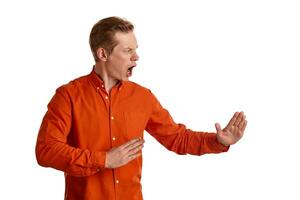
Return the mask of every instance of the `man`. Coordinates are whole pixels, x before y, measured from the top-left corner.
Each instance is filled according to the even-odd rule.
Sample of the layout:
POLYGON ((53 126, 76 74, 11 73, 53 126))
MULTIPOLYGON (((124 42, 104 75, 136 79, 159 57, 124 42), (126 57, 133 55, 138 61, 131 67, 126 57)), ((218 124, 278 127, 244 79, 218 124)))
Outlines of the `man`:
POLYGON ((133 31, 135 27, 129 22, 117 17, 109 17, 101 20, 95 24, 90 33, 90 45, 96 62, 90 74, 76 79, 65 85, 59 87, 48 105, 48 110, 44 117, 40 128, 36 146, 36 155, 38 163, 42 166, 55 168, 64 172, 66 185, 65 192, 65 199, 72 200, 94 200, 98 199, 113 200, 143 200, 140 181, 142 166, 141 150, 143 146, 143 130, 147 131, 168 149, 179 154, 201 155, 207 153, 218 153, 228 151, 229 146, 237 142, 243 135, 247 123, 243 112, 236 112, 226 127, 223 129, 216 123, 216 133, 196 132, 188 129, 182 124, 175 123, 166 109, 164 109, 150 90, 128 80, 139 58, 136 52, 138 45, 133 31))

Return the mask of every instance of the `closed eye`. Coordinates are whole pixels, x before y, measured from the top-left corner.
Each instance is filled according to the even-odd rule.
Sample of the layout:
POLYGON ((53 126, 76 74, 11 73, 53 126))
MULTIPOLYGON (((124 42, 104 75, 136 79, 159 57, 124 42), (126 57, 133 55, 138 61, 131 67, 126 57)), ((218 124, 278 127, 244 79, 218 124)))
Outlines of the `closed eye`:
POLYGON ((132 52, 133 50, 134 49, 126 48, 125 51, 128 52, 132 52))
POLYGON ((135 52, 137 50, 133 48, 125 48, 125 51, 131 53, 135 52))

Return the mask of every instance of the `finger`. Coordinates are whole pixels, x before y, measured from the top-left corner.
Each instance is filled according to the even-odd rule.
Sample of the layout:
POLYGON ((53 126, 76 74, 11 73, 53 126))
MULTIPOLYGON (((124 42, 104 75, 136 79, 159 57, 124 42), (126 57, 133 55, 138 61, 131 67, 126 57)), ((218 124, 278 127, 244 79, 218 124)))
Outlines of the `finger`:
POLYGON ((140 140, 135 142, 129 145, 124 148, 125 151, 130 151, 130 150, 135 148, 143 144, 144 142, 144 140, 142 139, 140 140))
POLYGON ((237 126, 239 129, 243 127, 243 125, 245 122, 245 115, 243 115, 241 120, 237 126))
POLYGON ((140 144, 136 146, 131 147, 126 149, 124 149, 126 157, 127 156, 133 154, 139 151, 144 147, 143 143, 141 144, 140 144))
POLYGON ((143 154, 139 152, 139 153, 134 154, 129 157, 128 158, 127 163, 141 156, 143 154))
POLYGON ((139 153, 134 154, 128 157, 127 158, 125 164, 126 164, 139 157, 143 154, 139 152, 139 153))
POLYGON ((130 150, 126 153, 129 157, 134 154, 135 154, 141 150, 143 150, 141 149, 145 146, 143 144, 141 145, 136 147, 130 150))
POLYGON ((222 131, 221 127, 219 123, 215 123, 215 127, 217 132, 218 133, 222 131))
POLYGON ((133 139, 121 145, 120 148, 124 148, 128 146, 129 145, 130 145, 139 140, 139 138, 134 138, 136 139, 133 139))
POLYGON ((236 126, 239 128, 243 127, 243 126, 245 122, 246 117, 247 116, 243 115, 241 120, 236 126))
POLYGON ((242 119, 243 115, 243 112, 240 112, 237 117, 235 123, 234 121, 233 126, 238 126, 238 125, 242 119))
POLYGON ((227 126, 228 127, 229 126, 233 126, 233 125, 235 122, 239 113, 240 112, 235 112, 235 113, 229 122, 227 126))
POLYGON ((141 140, 141 138, 136 138, 134 139, 133 139, 126 143, 120 146, 121 149, 127 148, 129 146, 141 140))
POLYGON ((242 129, 242 132, 244 132, 247 125, 247 120, 245 120, 245 124, 244 122, 242 129))

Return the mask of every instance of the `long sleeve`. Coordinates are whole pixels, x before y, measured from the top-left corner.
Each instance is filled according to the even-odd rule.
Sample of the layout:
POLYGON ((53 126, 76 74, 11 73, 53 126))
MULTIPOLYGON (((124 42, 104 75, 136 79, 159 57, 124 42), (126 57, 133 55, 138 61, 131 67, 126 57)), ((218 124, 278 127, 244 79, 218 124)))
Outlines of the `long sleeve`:
POLYGON ((150 91, 152 102, 152 113, 146 127, 146 131, 150 133, 154 137, 164 146, 169 150, 174 152, 178 154, 185 154, 200 155, 208 153, 217 153, 224 152, 228 151, 229 147, 227 147, 218 142, 215 133, 201 132, 197 132, 187 129, 185 125, 175 123, 168 111, 164 109, 154 95, 150 91))
POLYGON ((87 176, 95 174, 105 167, 105 162, 106 152, 94 152, 84 149, 74 148, 67 143, 67 139, 72 129, 72 103, 68 94, 65 89, 62 87, 58 89, 48 105, 48 110, 43 119, 39 132, 36 145, 36 155, 37 161, 41 166, 54 168, 63 171, 72 176, 87 176))

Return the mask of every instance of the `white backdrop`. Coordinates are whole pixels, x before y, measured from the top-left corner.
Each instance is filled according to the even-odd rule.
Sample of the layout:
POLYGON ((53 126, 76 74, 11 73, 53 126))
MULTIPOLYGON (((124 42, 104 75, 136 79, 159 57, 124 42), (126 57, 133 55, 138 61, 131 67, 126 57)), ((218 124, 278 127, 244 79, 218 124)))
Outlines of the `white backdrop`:
POLYGON ((235 111, 244 110, 248 119, 248 125, 244 138, 230 149, 229 153, 200 156, 180 156, 168 151, 145 132, 144 164, 142 181, 145 200, 181 199, 196 200, 205 199, 209 200, 300 199, 299 186, 300 179, 299 148, 299 127, 300 99, 299 95, 300 39, 300 8, 299 1, 283 0, 261 0, 243 1, 237 0, 187 1, 162 1, 158 0, 144 1, 66 1, 11 0, 0 2, 0 64, 1 74, 0 123, 1 181, 0 199, 64 199, 64 177, 62 172, 49 168, 42 168, 36 163, 34 151, 37 134, 42 118, 46 111, 46 106, 58 86, 91 71, 93 60, 88 43, 89 32, 94 23, 102 18, 115 15, 127 18, 135 24, 139 47, 140 60, 131 80, 151 89, 177 122, 183 123, 193 130, 214 131, 214 123, 219 122, 224 126, 235 111))

